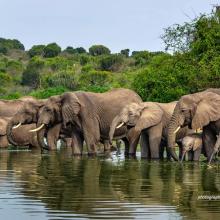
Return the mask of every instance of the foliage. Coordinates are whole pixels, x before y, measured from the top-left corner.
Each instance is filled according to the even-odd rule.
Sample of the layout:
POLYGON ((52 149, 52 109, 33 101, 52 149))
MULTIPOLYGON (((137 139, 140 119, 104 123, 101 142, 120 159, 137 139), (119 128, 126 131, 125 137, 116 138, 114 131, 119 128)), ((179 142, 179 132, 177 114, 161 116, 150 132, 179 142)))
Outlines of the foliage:
POLYGON ((55 43, 51 43, 49 44, 43 48, 43 56, 47 58, 52 57, 54 57, 58 55, 61 51, 61 47, 55 43))
POLYGON ((112 52, 109 50, 110 49, 102 45, 94 45, 90 47, 89 50, 89 54, 93 56, 106 55, 110 54, 112 52))
POLYGON ((30 95, 37 98, 41 98, 42 99, 47 98, 54 95, 58 95, 68 91, 66 88, 62 87, 58 86, 60 87, 56 87, 44 89, 34 91, 29 94, 30 95))
POLYGON ((42 56, 44 51, 45 45, 34 45, 28 52, 29 56, 31 57, 38 56, 42 56))
POLYGON ((23 50, 25 49, 23 44, 19 41, 15 39, 11 40, 12 39, 8 39, 0 38, 0 53, 6 54, 9 51, 7 50, 14 49, 23 50))
POLYGON ((0 94, 1 98, 14 98, 26 95, 31 94, 39 98, 44 98, 67 91, 86 90, 84 91, 103 92, 113 88, 117 88, 121 87, 133 89, 145 100, 164 102, 176 100, 183 94, 191 93, 203 90, 210 87, 220 87, 220 13, 214 12, 208 15, 201 15, 191 21, 180 24, 176 24, 166 29, 162 38, 165 44, 165 49, 172 52, 171 54, 166 52, 160 51, 151 52, 146 50, 140 51, 133 51, 129 57, 130 49, 122 49, 119 54, 111 54, 110 50, 104 45, 94 45, 89 48, 89 54, 84 48, 80 47, 74 48, 70 46, 61 52, 61 48, 55 43, 45 45, 35 45, 28 51, 24 51, 24 48, 19 41, 0 38, 0 94))
POLYGON ((119 52, 126 57, 129 57, 129 54, 130 50, 128 49, 124 49, 119 52))
POLYGON ((119 70, 120 66, 123 62, 123 57, 119 54, 112 54, 114 55, 109 55, 105 56, 100 59, 100 66, 101 70, 108 71, 115 71, 115 72, 119 70))

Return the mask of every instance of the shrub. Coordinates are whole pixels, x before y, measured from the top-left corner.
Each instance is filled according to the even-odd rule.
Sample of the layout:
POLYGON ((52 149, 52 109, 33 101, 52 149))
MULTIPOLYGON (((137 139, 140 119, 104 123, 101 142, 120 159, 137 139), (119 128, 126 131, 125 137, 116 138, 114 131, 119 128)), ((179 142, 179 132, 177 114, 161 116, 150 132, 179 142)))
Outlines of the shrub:
POLYGON ((54 57, 58 55, 61 51, 61 47, 59 46, 55 43, 52 43, 48 44, 48 45, 44 47, 43 52, 43 56, 47 58, 52 57, 54 57))
POLYGON ((120 66, 123 62, 123 56, 119 54, 115 54, 113 55, 109 55, 104 57, 100 59, 100 69, 106 71, 118 71, 120 68, 120 66))
POLYGON ((93 56, 106 55, 110 54, 111 53, 109 49, 106 47, 102 45, 94 45, 90 47, 89 50, 89 54, 93 56))
POLYGON ((31 57, 38 56, 42 56, 44 51, 45 45, 34 45, 28 52, 29 56, 31 57))

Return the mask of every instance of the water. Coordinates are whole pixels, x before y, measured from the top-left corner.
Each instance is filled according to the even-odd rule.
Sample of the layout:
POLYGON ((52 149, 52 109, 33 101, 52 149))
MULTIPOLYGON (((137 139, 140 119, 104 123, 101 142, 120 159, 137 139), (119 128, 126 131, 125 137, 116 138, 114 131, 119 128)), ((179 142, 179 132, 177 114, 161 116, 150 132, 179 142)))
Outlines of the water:
POLYGON ((0 207, 1 219, 8 220, 43 219, 211 219, 220 219, 220 168, 218 165, 208 168, 206 163, 194 163, 187 162, 182 165, 174 162, 163 162, 155 161, 150 162, 138 159, 124 159, 123 156, 116 156, 114 153, 111 158, 97 157, 99 158, 89 158, 85 156, 82 158, 74 158, 70 156, 69 152, 65 150, 60 151, 41 156, 39 152, 23 151, 14 152, 4 151, 0 151, 0 207), (212 200, 207 200, 198 199, 199 196, 209 196, 212 195, 212 200))

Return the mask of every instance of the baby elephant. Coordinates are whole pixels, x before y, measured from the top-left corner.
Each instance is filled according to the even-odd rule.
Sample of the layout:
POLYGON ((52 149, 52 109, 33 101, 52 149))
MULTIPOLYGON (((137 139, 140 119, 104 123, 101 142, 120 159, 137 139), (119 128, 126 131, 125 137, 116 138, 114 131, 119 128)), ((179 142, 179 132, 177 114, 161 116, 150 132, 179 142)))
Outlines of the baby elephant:
POLYGON ((7 136, 7 124, 9 123, 10 119, 10 118, 5 117, 1 117, 0 120, 0 148, 6 148, 11 144, 15 146, 24 146, 35 147, 39 147, 39 146, 36 134, 30 133, 29 130, 32 129, 36 128, 36 124, 31 124, 23 125, 18 128, 14 130, 12 130, 11 138, 10 140, 7 136))
POLYGON ((199 161, 200 157, 201 152, 202 154, 203 146, 202 137, 202 133, 194 133, 186 136, 182 139, 179 142, 179 143, 181 147, 181 160, 182 162, 184 158, 186 154, 187 152, 188 154, 188 160, 191 161, 199 161))

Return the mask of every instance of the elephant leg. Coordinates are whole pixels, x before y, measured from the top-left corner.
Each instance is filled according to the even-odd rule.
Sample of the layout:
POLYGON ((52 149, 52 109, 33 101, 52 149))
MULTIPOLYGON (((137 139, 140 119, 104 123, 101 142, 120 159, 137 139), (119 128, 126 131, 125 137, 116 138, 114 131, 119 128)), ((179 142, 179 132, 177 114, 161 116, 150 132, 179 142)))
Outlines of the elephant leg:
POLYGON ((162 135, 162 123, 157 124, 159 125, 154 126, 149 129, 148 128, 149 142, 151 156, 151 159, 159 159, 160 157, 160 146, 162 135))
POLYGON ((188 161, 193 161, 194 155, 193 151, 189 150, 191 151, 188 151, 188 161))
POLYGON ((123 140, 125 146, 124 153, 124 154, 126 158, 129 154, 129 142, 127 138, 123 138, 122 140, 123 140))
POLYGON ((202 137, 204 149, 205 150, 205 154, 208 160, 208 162, 210 158, 214 148, 216 141, 216 135, 210 130, 209 126, 205 126, 203 129, 202 137))
POLYGON ((111 146, 108 140, 104 140, 104 152, 110 152, 111 150, 111 146))
POLYGON ((195 149, 193 157, 193 161, 199 161, 201 153, 201 148, 200 148, 196 150, 195 149))
POLYGON ((61 124, 57 124, 59 125, 56 125, 49 129, 47 133, 47 139, 48 145, 50 150, 56 150, 57 148, 57 142, 59 138, 61 128, 61 124))
POLYGON ((149 141, 149 140, 148 136, 146 132, 142 132, 141 135, 140 139, 141 153, 141 158, 145 158, 149 159, 150 157, 149 141))
POLYGON ((75 155, 81 155, 83 151, 83 140, 82 136, 76 133, 73 133, 72 136, 72 141, 71 145, 72 149, 72 154, 75 155))
POLYGON ((133 128, 131 128, 128 133, 129 145, 129 156, 136 156, 136 151, 140 136, 140 132, 138 132, 133 128))

